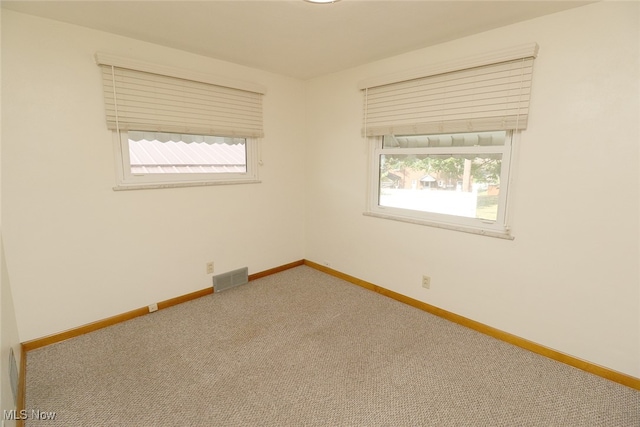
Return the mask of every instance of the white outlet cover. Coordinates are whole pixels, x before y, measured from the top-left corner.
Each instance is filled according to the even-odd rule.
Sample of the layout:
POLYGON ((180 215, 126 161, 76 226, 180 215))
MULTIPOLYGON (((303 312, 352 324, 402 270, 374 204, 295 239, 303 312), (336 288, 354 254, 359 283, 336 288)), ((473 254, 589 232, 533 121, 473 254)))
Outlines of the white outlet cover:
POLYGON ((422 279, 422 284, 423 288, 429 289, 430 287, 431 278, 428 276, 424 275, 422 279))

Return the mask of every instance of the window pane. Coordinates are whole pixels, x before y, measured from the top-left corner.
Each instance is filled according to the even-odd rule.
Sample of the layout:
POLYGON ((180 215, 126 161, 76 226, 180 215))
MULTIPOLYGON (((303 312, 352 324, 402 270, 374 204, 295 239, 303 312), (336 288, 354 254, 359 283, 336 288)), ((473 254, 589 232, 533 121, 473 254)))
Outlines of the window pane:
POLYGON ((500 184, 499 183, 502 154, 446 155, 420 155, 382 154, 380 158, 379 184, 378 201, 380 206, 407 209, 433 213, 452 215, 493 221, 497 219, 500 184))
POLYGON ((203 135, 169 134, 170 133, 128 131, 129 154, 132 174, 156 174, 177 173, 181 174, 196 173, 247 173, 246 158, 246 139, 203 135))

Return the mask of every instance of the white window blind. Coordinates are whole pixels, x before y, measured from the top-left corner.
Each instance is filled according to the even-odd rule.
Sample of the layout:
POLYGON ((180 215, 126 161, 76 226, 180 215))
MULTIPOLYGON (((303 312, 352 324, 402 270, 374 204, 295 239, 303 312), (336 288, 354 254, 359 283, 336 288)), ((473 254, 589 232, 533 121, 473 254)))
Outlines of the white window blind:
POLYGON ((263 136, 262 103, 262 93, 214 84, 204 81, 193 79, 191 75, 185 73, 186 77, 163 74, 164 70, 158 66, 159 73, 153 72, 152 66, 129 67, 125 61, 110 61, 98 55, 96 59, 102 70, 103 83, 107 125, 109 129, 126 131, 133 130, 142 131, 258 138, 263 136))
POLYGON ((413 72, 406 78, 388 82, 384 79, 376 79, 369 83, 362 83, 359 88, 364 89, 365 105, 363 134, 367 136, 450 133, 459 132, 526 129, 528 119, 533 63, 539 46, 532 44, 519 49, 512 49, 505 55, 490 54, 485 61, 475 58, 466 65, 457 63, 456 68, 441 66, 430 71, 426 70, 420 78, 413 72))

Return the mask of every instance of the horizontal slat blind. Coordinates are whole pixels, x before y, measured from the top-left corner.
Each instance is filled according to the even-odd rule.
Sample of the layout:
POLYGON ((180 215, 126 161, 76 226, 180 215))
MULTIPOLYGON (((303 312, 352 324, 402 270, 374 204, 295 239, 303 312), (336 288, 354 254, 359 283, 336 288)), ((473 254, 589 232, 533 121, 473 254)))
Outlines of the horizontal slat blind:
POLYGON ((113 130, 127 130, 227 136, 263 137, 262 108, 262 95, 258 93, 201 82, 108 65, 101 65, 103 80, 107 127, 113 130))
POLYGON ((533 57, 513 60, 393 83, 365 89, 365 123, 363 132, 366 136, 423 134, 499 130, 526 129, 528 119, 533 63, 533 57))

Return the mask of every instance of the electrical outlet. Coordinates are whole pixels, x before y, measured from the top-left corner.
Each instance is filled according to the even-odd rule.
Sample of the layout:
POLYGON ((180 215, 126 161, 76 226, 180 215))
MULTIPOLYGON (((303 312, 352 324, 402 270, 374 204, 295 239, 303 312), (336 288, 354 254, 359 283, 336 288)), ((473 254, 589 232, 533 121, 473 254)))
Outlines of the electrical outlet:
POLYGON ((422 280, 422 287, 428 289, 430 289, 431 279, 429 276, 423 275, 422 280))
POLYGON ((207 274, 213 274, 214 272, 214 263, 213 261, 211 262, 206 263, 206 270, 207 274))
POLYGON ((155 303, 148 306, 149 313, 154 312, 158 310, 158 306, 157 303, 155 303))

